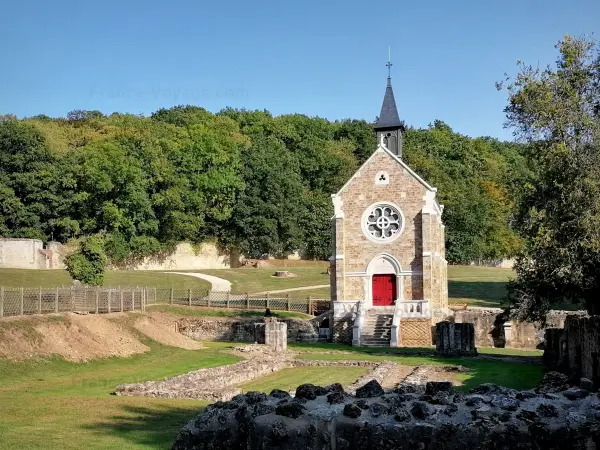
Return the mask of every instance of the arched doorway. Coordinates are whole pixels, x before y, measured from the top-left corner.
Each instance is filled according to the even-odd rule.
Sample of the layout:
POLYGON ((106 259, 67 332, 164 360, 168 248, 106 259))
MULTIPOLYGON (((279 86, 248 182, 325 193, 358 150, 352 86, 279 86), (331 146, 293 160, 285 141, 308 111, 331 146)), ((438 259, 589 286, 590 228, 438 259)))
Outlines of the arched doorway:
POLYGON ((371 300, 370 304, 375 307, 393 306, 400 297, 401 293, 401 286, 402 278, 400 277, 401 269, 399 264, 395 258, 388 254, 380 254, 371 260, 367 267, 367 271, 369 283, 368 288, 369 294, 366 301, 371 300))

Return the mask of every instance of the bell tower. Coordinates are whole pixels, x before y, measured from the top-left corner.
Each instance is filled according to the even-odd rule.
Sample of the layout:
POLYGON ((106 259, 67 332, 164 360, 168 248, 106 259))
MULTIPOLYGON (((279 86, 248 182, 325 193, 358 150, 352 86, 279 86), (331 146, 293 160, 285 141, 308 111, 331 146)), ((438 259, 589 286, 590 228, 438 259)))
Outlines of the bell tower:
POLYGON ((392 64, 388 57, 388 63, 386 64, 388 71, 387 85, 382 105, 380 114, 374 128, 377 134, 377 139, 378 143, 382 142, 390 151, 402 159, 403 132, 405 131, 404 123, 399 118, 391 82, 391 70, 392 64))

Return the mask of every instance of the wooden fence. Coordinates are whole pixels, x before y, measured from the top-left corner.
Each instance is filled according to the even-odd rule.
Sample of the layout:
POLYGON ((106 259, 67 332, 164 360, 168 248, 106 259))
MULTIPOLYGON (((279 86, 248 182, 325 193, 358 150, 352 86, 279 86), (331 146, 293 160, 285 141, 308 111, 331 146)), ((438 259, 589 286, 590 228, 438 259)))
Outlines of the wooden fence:
POLYGON ((235 294, 228 291, 213 291, 207 292, 201 289, 149 288, 146 298, 148 304, 169 304, 218 308, 224 308, 254 310, 264 310, 268 308, 273 310, 301 312, 311 315, 318 315, 330 309, 332 304, 329 299, 314 298, 310 296, 301 298, 288 295, 258 294, 235 294))
POLYGON ((331 306, 330 300, 310 297, 294 298, 289 295, 249 294, 234 294, 230 292, 208 291, 204 289, 189 289, 142 287, 131 288, 74 286, 70 287, 44 288, 8 288, 0 287, 0 317, 66 312, 103 313, 134 311, 144 311, 147 305, 161 304, 182 305, 201 307, 258 310, 265 309, 300 312, 312 315, 318 315, 329 310, 331 306))
POLYGON ((8 288, 0 287, 0 317, 37 314, 67 312, 110 313, 110 312, 144 310, 146 302, 145 296, 147 291, 143 288, 123 288, 75 286, 73 287, 41 288, 8 288))

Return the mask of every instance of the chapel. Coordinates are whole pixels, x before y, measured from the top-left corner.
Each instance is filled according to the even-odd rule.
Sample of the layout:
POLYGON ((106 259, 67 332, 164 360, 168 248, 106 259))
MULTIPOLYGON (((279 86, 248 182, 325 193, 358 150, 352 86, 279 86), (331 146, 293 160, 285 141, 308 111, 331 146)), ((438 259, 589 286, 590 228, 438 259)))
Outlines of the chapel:
POLYGON ((432 328, 451 314, 448 305, 444 228, 442 220, 443 205, 439 204, 436 189, 411 169, 402 157, 404 125, 399 116, 392 87, 391 77, 388 73, 387 84, 380 114, 374 128, 378 145, 372 154, 339 191, 332 195, 334 214, 332 218, 333 254, 330 260, 330 280, 333 315, 331 330, 333 341, 358 346, 396 347, 401 346, 428 346, 432 344, 432 328))

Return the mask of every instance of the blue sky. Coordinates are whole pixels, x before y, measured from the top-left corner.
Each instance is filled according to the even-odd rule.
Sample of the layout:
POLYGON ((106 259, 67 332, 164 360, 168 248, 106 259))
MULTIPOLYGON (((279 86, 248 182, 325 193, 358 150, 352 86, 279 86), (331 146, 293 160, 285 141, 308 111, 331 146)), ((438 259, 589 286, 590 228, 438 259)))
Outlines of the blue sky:
POLYGON ((130 0, 94 2, 80 1, 4 1, 2 7, 3 22, 0 31, 0 113, 13 113, 21 117, 43 113, 52 116, 63 116, 72 109, 97 109, 107 113, 116 111, 149 114, 161 107, 193 103, 215 112, 226 106, 271 110, 273 114, 299 113, 331 119, 354 118, 374 119, 379 110, 385 88, 388 45, 392 47, 393 84, 400 115, 410 126, 423 127, 437 119, 443 120, 458 132, 472 136, 487 135, 509 140, 512 134, 503 128, 506 93, 495 90, 494 82, 503 78, 504 72, 515 74, 517 59, 545 65, 557 59, 553 45, 566 33, 574 35, 600 33, 600 2, 596 0, 506 0, 500 3, 482 0, 382 1, 237 1, 205 2, 197 0, 146 1, 130 0))

